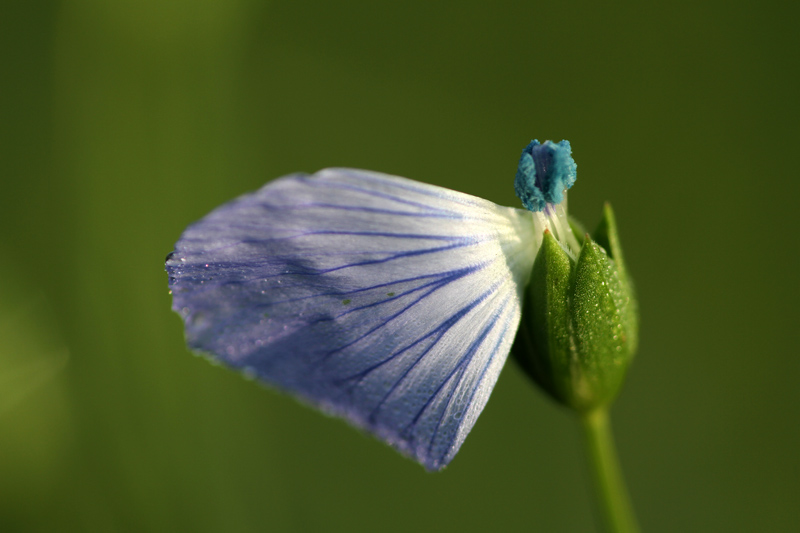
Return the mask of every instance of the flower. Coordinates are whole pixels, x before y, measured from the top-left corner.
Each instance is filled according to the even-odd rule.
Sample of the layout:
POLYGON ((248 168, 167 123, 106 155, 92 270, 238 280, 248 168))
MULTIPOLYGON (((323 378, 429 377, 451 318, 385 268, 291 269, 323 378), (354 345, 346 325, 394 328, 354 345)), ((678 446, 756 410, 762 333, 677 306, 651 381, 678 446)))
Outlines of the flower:
POLYGON ((473 196, 394 176, 354 169, 324 169, 313 175, 297 174, 283 177, 220 207, 187 228, 166 261, 174 308, 184 319, 188 347, 280 389, 371 432, 431 470, 441 469, 453 459, 486 403, 511 348, 520 321, 525 292, 537 254, 548 234, 555 236, 563 249, 573 259, 581 248, 567 221, 563 191, 575 182, 575 167, 568 142, 540 144, 533 140, 521 157, 515 188, 529 211, 500 206, 473 196))

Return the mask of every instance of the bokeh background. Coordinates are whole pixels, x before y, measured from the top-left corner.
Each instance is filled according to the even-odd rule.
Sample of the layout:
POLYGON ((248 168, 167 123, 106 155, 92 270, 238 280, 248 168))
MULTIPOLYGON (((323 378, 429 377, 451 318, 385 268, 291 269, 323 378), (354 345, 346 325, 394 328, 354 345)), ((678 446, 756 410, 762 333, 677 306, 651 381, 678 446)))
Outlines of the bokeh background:
POLYGON ((787 2, 482 2, 66 0, 59 2, 1 2, 0 19, 0 531, 524 531, 561 532, 594 531, 593 506, 577 423, 531 386, 510 361, 483 415, 454 462, 443 473, 431 474, 374 439, 187 352, 180 320, 171 310, 163 261, 185 226, 223 202, 285 173, 348 165, 398 174, 517 206, 512 184, 519 152, 531 138, 571 140, 580 180, 570 194, 570 211, 592 228, 606 199, 615 206, 627 257, 641 297, 641 349, 612 415, 622 462, 644 531, 800 531, 800 384, 798 248, 798 4, 787 2))

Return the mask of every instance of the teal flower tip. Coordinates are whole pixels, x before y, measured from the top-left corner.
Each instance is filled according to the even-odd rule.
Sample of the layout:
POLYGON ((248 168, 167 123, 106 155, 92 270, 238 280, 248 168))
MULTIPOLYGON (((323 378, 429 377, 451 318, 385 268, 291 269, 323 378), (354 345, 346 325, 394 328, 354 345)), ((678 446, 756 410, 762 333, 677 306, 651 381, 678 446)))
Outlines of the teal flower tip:
POLYGON ((571 155, 571 146, 567 140, 563 140, 558 143, 547 141, 542 145, 537 140, 533 140, 523 151, 519 163, 515 179, 515 190, 517 195, 528 210, 536 212, 543 211, 548 204, 560 204, 564 199, 564 191, 572 186, 576 179, 576 164, 571 155))

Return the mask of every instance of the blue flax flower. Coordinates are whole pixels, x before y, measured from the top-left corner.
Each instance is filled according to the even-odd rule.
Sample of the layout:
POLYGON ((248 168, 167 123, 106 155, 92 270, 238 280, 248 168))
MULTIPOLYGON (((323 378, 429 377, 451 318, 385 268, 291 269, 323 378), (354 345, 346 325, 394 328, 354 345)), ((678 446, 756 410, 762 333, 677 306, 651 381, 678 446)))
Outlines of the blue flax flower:
POLYGON ((283 177, 218 208, 185 230, 166 262, 174 309, 183 317, 189 347, 364 428, 434 471, 442 468, 453 459, 486 403, 506 359, 519 326, 523 293, 545 230, 549 228, 572 257, 579 248, 566 220, 563 191, 574 183, 575 167, 567 141, 540 144, 534 140, 522 154, 515 188, 529 211, 500 206, 473 196, 395 176, 354 169, 324 169, 313 175, 297 174, 283 177))

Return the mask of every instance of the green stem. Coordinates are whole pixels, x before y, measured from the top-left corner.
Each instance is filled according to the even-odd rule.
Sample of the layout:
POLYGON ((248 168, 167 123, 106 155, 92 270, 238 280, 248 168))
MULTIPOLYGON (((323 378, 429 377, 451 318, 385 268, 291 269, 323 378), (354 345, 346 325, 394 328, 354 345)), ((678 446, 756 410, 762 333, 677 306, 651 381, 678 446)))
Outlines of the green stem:
POLYGON ((590 462, 601 513, 607 533, 637 533, 639 530, 621 472, 617 458, 610 427, 607 408, 603 407, 582 415, 581 419, 585 433, 586 447, 590 462))

